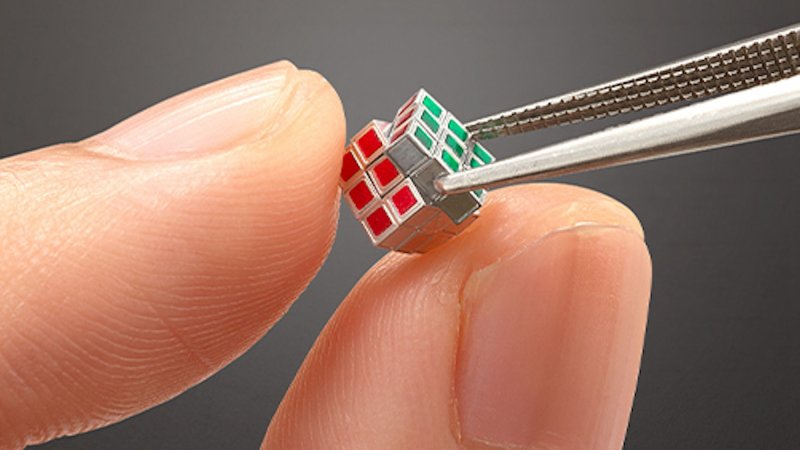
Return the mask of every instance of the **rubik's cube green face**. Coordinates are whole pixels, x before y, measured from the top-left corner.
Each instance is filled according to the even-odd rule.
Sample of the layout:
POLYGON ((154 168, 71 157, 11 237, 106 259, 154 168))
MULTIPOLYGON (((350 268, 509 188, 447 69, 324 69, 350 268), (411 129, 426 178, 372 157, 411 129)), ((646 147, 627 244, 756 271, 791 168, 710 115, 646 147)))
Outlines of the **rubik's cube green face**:
POLYGON ((493 162, 495 158, 479 143, 472 140, 465 126, 424 90, 420 90, 401 107, 391 123, 374 120, 354 136, 344 156, 340 182, 345 199, 375 245, 386 249, 410 253, 425 252, 452 238, 475 220, 486 195, 485 190, 443 196, 434 187, 434 180, 446 174, 478 167, 493 162))

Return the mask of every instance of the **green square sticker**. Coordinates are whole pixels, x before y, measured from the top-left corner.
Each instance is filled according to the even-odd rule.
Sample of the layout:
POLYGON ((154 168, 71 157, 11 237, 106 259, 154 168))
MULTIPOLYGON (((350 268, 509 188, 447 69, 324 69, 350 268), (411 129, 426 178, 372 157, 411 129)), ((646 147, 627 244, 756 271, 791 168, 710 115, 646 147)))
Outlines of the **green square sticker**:
POLYGON ((473 148, 473 154, 485 164, 488 164, 494 161, 495 159, 481 144, 476 142, 473 148))
POLYGON ((441 115, 443 110, 440 105, 428 95, 426 95, 423 100, 422 103, 428 110, 432 114, 438 119, 441 115))
POLYGON ((454 172, 459 171, 459 162, 457 158, 449 151, 447 149, 443 149, 442 154, 442 159, 445 164, 454 172))
POLYGON ((448 122, 448 129, 454 133, 462 142, 466 142, 468 138, 468 133, 463 125, 454 118, 450 118, 448 122))
POLYGON ((433 144, 433 140, 425 130, 421 126, 417 126, 414 132, 414 135, 421 144, 426 147, 426 149, 430 150, 433 144))
POLYGON ((421 120, 436 134, 439 130, 440 126, 438 122, 427 110, 423 109, 421 115, 421 120))
POLYGON ((445 140, 445 144, 451 149, 460 157, 464 154, 464 148, 451 134, 447 134, 445 140))

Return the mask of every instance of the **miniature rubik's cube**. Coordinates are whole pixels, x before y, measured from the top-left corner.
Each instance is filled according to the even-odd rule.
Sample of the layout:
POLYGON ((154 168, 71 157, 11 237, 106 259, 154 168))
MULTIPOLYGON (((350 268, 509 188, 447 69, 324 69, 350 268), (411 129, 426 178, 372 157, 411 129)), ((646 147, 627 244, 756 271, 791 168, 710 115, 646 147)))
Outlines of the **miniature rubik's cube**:
POLYGON ((451 195, 440 194, 434 187, 434 180, 443 175, 481 166, 493 162, 494 158, 481 144, 471 138, 465 126, 424 90, 420 90, 400 108, 391 123, 373 120, 353 137, 344 156, 340 182, 346 200, 356 217, 363 225, 374 245, 391 250, 411 253, 428 251, 459 233, 475 220, 486 194, 483 190, 451 195))

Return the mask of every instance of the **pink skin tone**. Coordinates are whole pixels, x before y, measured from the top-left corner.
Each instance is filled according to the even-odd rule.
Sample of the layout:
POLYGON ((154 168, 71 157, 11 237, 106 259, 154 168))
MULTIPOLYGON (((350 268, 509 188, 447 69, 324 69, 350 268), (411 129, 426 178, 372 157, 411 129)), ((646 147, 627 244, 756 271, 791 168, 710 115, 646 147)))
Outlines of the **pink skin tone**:
MULTIPOLYGON (((0 449, 12 449, 111 424, 168 400, 222 368, 265 334, 306 287, 323 262, 334 237, 339 198, 337 179, 345 131, 341 102, 321 75, 280 62, 240 74, 169 99, 84 142, 52 146, 0 162, 0 324, 0 449)), ((646 320, 651 267, 641 228, 630 210, 608 197, 583 189, 561 185, 541 184, 493 191, 479 221, 456 239, 425 255, 387 255, 366 274, 342 304, 314 346, 267 431, 263 449, 433 448, 502 449, 616 449, 622 446, 636 382, 646 320)))

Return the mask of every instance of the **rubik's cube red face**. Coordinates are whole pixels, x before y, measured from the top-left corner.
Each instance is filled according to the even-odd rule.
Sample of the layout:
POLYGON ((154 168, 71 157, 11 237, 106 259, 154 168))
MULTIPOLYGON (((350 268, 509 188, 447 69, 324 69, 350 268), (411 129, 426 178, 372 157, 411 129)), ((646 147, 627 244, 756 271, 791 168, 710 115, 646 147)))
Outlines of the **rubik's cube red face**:
POLYGON ((401 107, 391 123, 374 120, 354 136, 344 155, 340 183, 346 200, 357 219, 362 223, 374 245, 387 249, 410 253, 427 251, 453 237, 475 220, 486 194, 484 190, 452 195, 442 195, 434 187, 434 180, 446 174, 477 167, 493 162, 494 158, 482 145, 471 139, 466 127, 424 90, 420 90, 401 107))

